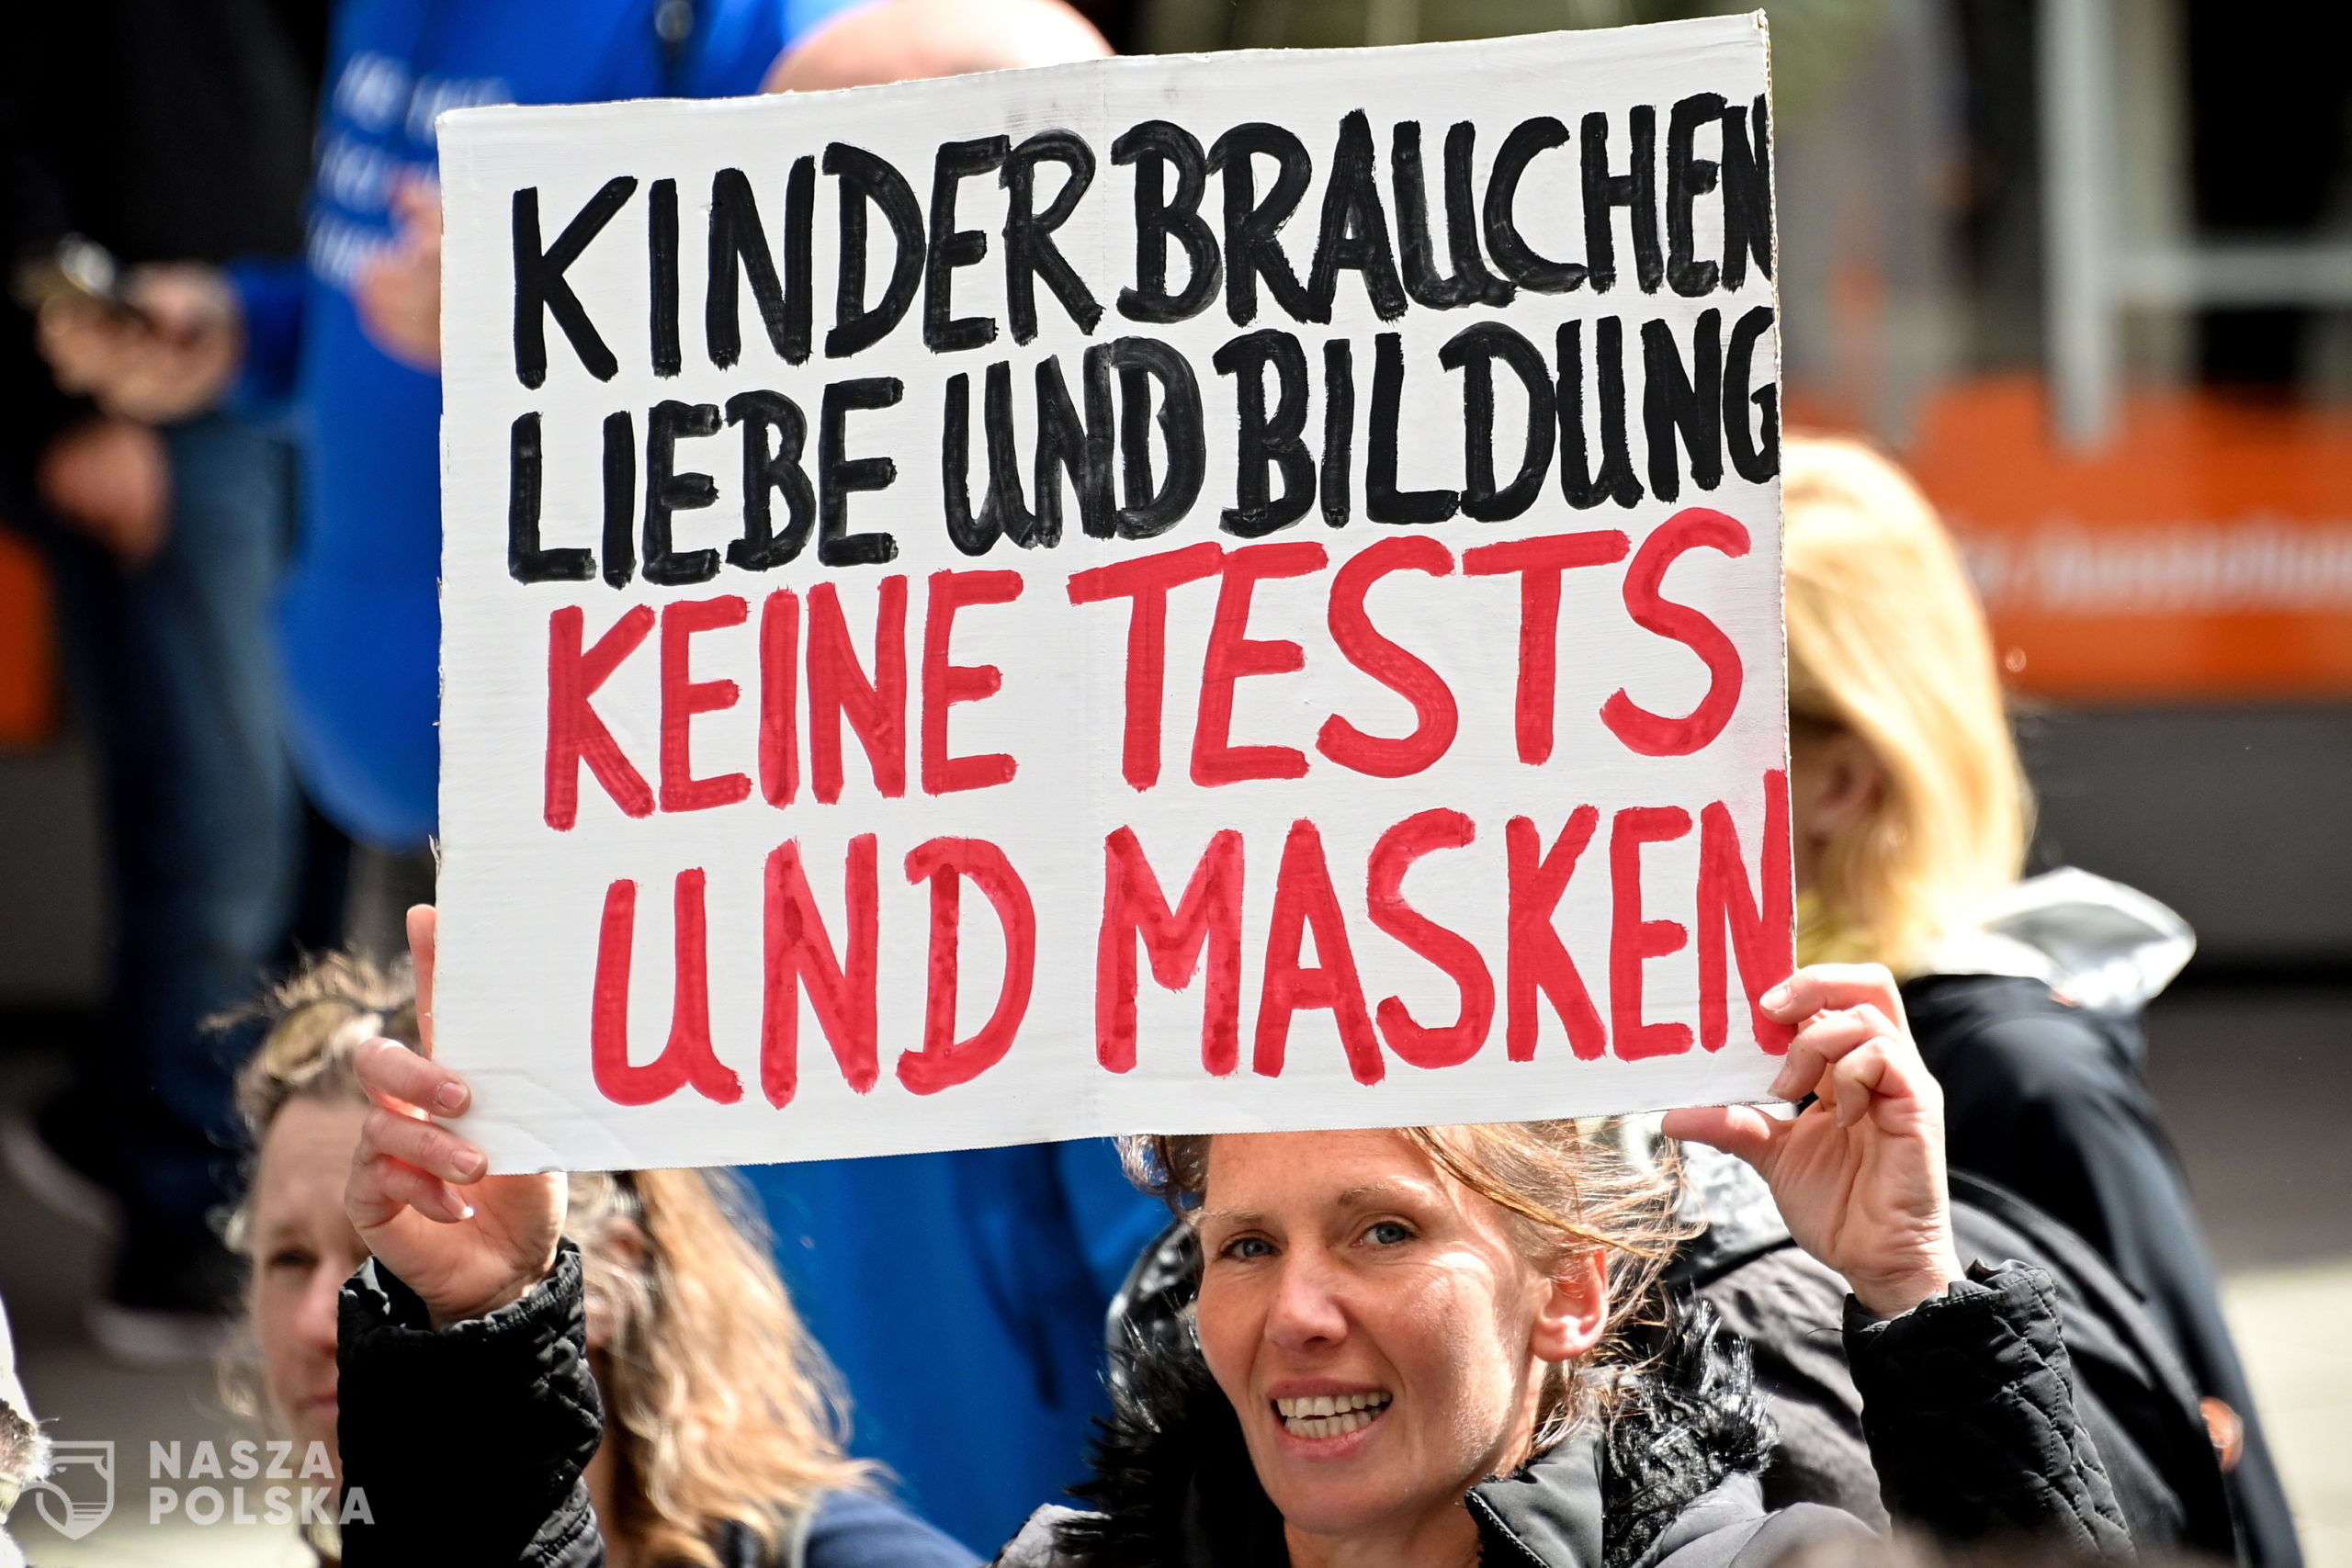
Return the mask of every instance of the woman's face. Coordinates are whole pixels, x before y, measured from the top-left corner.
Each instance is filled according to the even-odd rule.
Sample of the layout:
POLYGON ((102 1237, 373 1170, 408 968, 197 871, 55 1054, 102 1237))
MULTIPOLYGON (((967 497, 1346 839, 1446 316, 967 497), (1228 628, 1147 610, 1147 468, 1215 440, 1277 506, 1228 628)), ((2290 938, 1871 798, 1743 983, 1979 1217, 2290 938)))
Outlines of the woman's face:
POLYGON ((1199 1233, 1205 1262, 1199 1302, 1199 1334, 1210 1371, 1238 1413, 1259 1478, 1292 1530, 1320 1538, 1408 1537, 1453 1517, 1469 1487, 1525 1460, 1546 1366, 1588 1351, 1600 1336, 1607 1304, 1600 1259, 1584 1256, 1550 1279, 1520 1253, 1499 1208, 1443 1173, 1411 1141, 1387 1131, 1224 1135, 1214 1139, 1199 1233))
POLYGON ((278 1111, 262 1145, 251 1196, 250 1232, 253 1263, 250 1309, 259 1345, 265 1390, 280 1421, 305 1454, 312 1442, 322 1442, 340 1472, 337 1441, 337 1304, 340 1287, 368 1256, 343 1209, 345 1184, 368 1108, 348 1102, 294 1100, 278 1111))

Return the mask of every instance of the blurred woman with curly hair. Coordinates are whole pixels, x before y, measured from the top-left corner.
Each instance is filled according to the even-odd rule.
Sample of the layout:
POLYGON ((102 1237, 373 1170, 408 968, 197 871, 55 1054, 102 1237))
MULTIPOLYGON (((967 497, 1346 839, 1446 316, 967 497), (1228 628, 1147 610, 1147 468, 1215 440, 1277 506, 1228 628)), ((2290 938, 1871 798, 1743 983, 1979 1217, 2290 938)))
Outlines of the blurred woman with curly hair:
MULTIPOLYGON (((729 1176, 716 1170, 644 1170, 573 1174, 564 1189, 567 1264, 579 1281, 581 1317, 534 1325, 557 1365, 571 1332, 584 1344, 591 1394, 543 1427, 582 1452, 582 1528, 616 1568, 965 1568, 970 1554, 880 1496, 865 1466, 847 1457, 829 1368, 803 1328, 729 1176)), ((240 1101, 256 1151, 250 1195, 232 1224, 232 1239, 253 1262, 249 1303, 261 1407, 309 1454, 316 1444, 340 1476, 353 1456, 430 1441, 416 1475, 446 1562, 457 1543, 493 1536, 510 1499, 467 1482, 481 1447, 512 1439, 492 1412, 445 1411, 431 1435, 339 1418, 348 1394, 337 1371, 338 1345, 351 1320, 345 1292, 369 1288, 415 1299, 366 1266, 369 1251, 345 1214, 343 1189, 372 1105, 354 1059, 372 1041, 418 1051, 424 1037, 410 975, 338 955, 316 961, 271 991, 260 1008, 269 1031, 240 1078, 240 1101)), ((379 1491, 325 1511, 352 1525, 419 1499, 379 1491)), ((313 1520, 308 1530, 322 1559, 335 1561, 343 1544, 313 1520)))

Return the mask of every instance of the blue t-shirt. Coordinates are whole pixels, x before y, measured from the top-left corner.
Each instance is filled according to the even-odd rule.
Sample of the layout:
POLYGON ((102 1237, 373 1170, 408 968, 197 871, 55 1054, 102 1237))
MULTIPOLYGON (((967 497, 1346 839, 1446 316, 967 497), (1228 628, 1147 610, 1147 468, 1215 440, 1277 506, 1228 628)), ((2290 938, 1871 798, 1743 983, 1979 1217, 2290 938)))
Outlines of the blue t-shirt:
POLYGON ((807 1325, 842 1373, 853 1399, 853 1451, 888 1465, 914 1510, 986 1557, 995 1553, 1038 1505, 1069 1501, 1065 1490, 1084 1479, 1091 1418, 1108 1413, 1102 1376, 1105 1308, 1143 1247, 1169 1221, 1166 1209, 1130 1186, 1107 1139, 1053 1145, 761 1167, 742 1171, 765 1203, 781 1268, 807 1325))
POLYGON ((305 439, 305 526, 280 613, 288 726, 306 782, 326 813, 356 837, 391 850, 418 847, 434 829, 437 791, 439 380, 385 356, 362 332, 350 289, 359 267, 394 237, 389 200, 403 177, 435 174, 435 114, 481 104, 592 102, 662 96, 714 96, 752 93, 790 37, 845 6, 845 0, 691 0, 692 33, 673 53, 655 31, 660 0, 347 0, 338 8, 322 112, 306 256, 298 278, 247 268, 238 275, 249 329, 248 392, 291 394, 305 439))

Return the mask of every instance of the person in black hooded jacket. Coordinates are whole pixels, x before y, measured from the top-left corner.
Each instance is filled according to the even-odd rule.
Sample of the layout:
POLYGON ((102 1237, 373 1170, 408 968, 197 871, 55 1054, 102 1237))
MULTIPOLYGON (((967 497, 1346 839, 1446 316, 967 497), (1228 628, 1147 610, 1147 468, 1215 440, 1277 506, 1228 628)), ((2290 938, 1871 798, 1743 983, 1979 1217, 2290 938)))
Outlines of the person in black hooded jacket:
MULTIPOLYGON (((1816 1506, 1766 1511, 1753 1473, 1765 1441, 1739 1356, 1701 1314, 1672 1326, 1647 1367, 1628 1360, 1624 1340, 1675 1238, 1672 1184, 1567 1122, 1519 1125, 1137 1139, 1137 1166, 1194 1226, 1206 1259, 1192 1337, 1144 1348, 1124 1371, 1117 1422, 1099 1455, 1093 1510, 1042 1509, 1001 1557, 1005 1568, 1526 1563, 1541 1568, 1759 1568, 1792 1547, 1866 1531, 1853 1517, 1816 1506)), ((1894 1512, 1947 1536, 2038 1534, 2097 1552, 2128 1553, 2131 1540, 2094 1443, 2080 1425, 2048 1277, 2020 1265, 1960 1267, 1944 1190, 1939 1090, 1922 1067, 1885 970, 1826 967, 1801 972, 1762 999, 1772 1017, 1798 1027, 1773 1094, 1804 1102, 1788 1120, 1742 1106, 1674 1111, 1668 1133, 1719 1145, 1757 1167, 1797 1240, 1852 1286, 1844 1332, 1873 1455, 1894 1512)), ((352 1223, 374 1255, 373 1279, 345 1289, 341 1348, 345 1486, 368 1490, 373 1521, 345 1535, 349 1568, 447 1557, 454 1538, 466 1562, 590 1565, 604 1554, 582 1476, 594 1448, 594 1387, 578 1354, 578 1269, 561 1237, 561 1177, 495 1176, 458 1132, 396 1108, 463 1109, 467 1091, 447 1066, 389 1044, 363 1049, 356 1064, 375 1098, 345 1197, 352 1223), (418 1505, 453 1426, 493 1438, 468 1459, 469 1491, 500 1499, 458 1531, 444 1508, 418 1505)))
POLYGON ((2177 916, 2145 896, 2071 867, 2020 882, 2031 816, 1989 632, 1958 552, 1919 490, 1888 460, 1851 441, 1792 438, 1784 444, 1782 472, 1791 744, 1790 796, 1801 963, 1877 962, 1897 973, 1923 1057, 1945 1090, 1950 1162, 2018 1195, 2083 1239, 2139 1298, 2200 1399, 2241 1539, 2235 1556, 2254 1568, 2301 1568, 2296 1531, 2218 1300, 2213 1270, 2185 1179, 2143 1073, 2135 1010, 2186 963, 2194 940, 2177 916))

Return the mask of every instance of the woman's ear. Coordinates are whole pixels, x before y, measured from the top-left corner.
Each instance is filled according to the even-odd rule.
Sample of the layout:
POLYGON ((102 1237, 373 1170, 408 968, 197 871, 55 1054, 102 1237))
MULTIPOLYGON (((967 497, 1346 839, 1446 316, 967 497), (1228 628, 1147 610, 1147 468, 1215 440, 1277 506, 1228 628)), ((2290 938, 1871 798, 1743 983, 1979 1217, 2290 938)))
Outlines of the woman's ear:
POLYGON ((1795 856, 1795 879, 1801 890, 1812 886, 1824 849, 1872 811, 1883 795, 1887 780, 1885 767, 1864 738, 1850 729, 1839 728, 1826 734, 1792 739, 1791 757, 1792 820, 1795 856))
POLYGON ((608 1282, 616 1276, 637 1276, 646 1268, 647 1247, 643 1231, 634 1220, 614 1214, 594 1239, 594 1253, 586 1269, 585 1312, 587 1348, 595 1355, 607 1352, 624 1337, 628 1325, 619 1320, 628 1310, 628 1302, 642 1299, 641 1291, 615 1292, 608 1282))
POLYGON ((1565 1262, 1547 1281, 1548 1292, 1538 1312, 1531 1348, 1536 1358, 1548 1363, 1566 1362, 1589 1353, 1605 1332, 1609 1310, 1607 1269, 1600 1249, 1587 1249, 1565 1262))
POLYGON ((1811 787, 1804 792, 1809 797, 1797 811, 1796 831, 1825 841, 1838 835, 1877 805, 1886 781, 1885 768, 1865 738, 1851 729, 1842 728, 1800 747, 1811 787))

